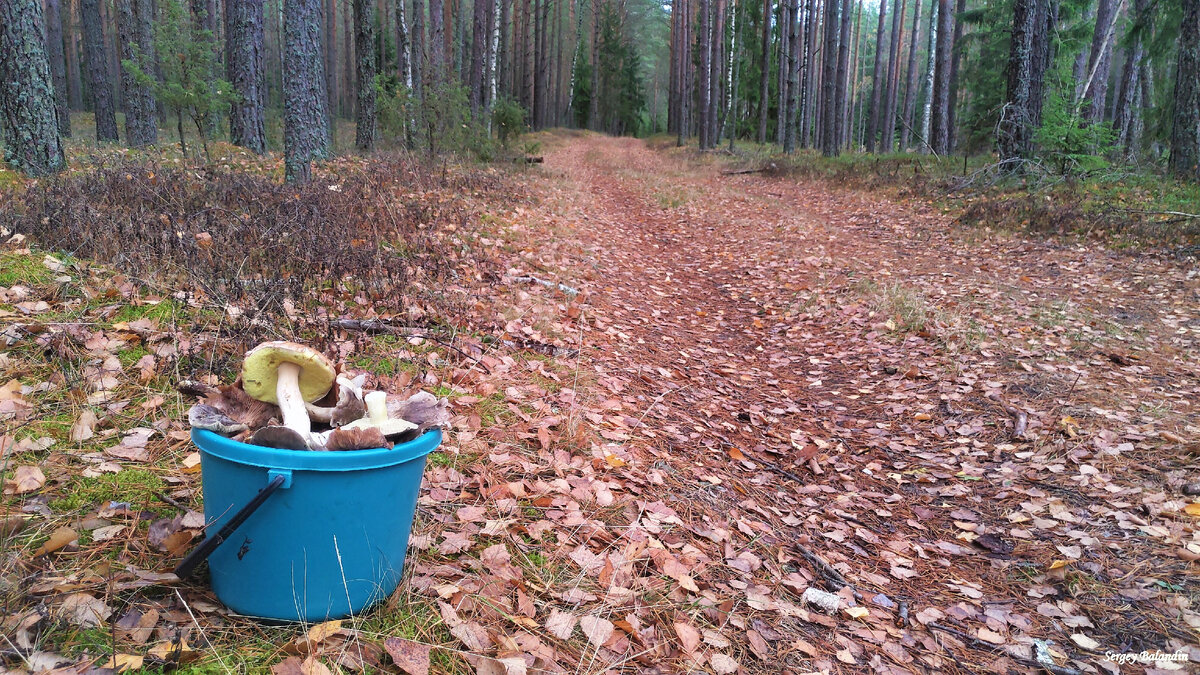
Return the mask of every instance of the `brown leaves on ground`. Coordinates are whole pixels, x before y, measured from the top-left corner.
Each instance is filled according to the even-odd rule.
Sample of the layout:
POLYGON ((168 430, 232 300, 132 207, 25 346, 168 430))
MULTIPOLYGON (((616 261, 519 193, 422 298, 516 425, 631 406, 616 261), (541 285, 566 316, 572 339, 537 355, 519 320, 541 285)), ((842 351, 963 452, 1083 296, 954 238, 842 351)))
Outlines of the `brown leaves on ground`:
MULTIPOLYGON (((353 622, 280 638, 275 672, 307 673, 380 666, 419 675, 448 659, 460 670, 493 673, 679 670, 720 673, 898 672, 1115 672, 1104 651, 1180 650, 1200 660, 1194 637, 1200 618, 1188 598, 1200 550, 1194 485, 1198 354, 1197 280, 1183 261, 959 231, 925 203, 895 203, 825 185, 718 175, 708 161, 647 150, 639 141, 588 136, 548 139, 547 164, 560 173, 529 180, 538 204, 496 209, 481 242, 498 271, 483 273, 459 258, 458 276, 442 290, 472 300, 456 308, 454 350, 420 337, 387 337, 389 368, 375 375, 388 390, 447 387, 454 430, 426 467, 403 588, 374 618, 403 625, 368 635, 353 622)), ((197 488, 196 460, 170 423, 113 424, 110 398, 96 398, 86 469, 167 466, 175 493, 197 488)), ((127 504, 92 531, 95 548, 101 532, 165 563, 177 513, 165 520, 157 547, 136 538, 142 505, 127 504)), ((237 636, 241 626, 198 587, 181 588, 202 627, 237 636)), ((27 418, 37 404, 36 383, 18 382, 0 392, 0 415, 27 418)), ((192 621, 171 595, 138 609, 179 631, 192 621)), ((91 376, 104 386, 141 376, 125 365, 119 375, 103 350, 88 354, 91 376)), ((378 358, 369 335, 332 331, 339 356, 378 358)), ((85 592, 123 615, 109 618, 131 634, 142 626, 96 587, 85 592)), ((64 440, 21 437, 8 444, 45 455, 64 440)), ((37 589, 61 612, 65 575, 37 589)), ((96 345, 132 338, 118 329, 79 337, 96 345)), ((126 569, 120 584, 161 584, 164 580, 126 569)), ((22 495, 30 505, 63 476, 46 467, 47 485, 22 495)), ((44 559, 47 566, 76 550, 77 533, 44 559)), ((70 336, 43 340, 47 349, 81 350, 70 336)), ((342 310, 350 300, 330 292, 324 299, 342 310)), ((160 365, 173 358, 147 337, 160 365)), ((93 606, 80 596, 70 609, 93 606)))

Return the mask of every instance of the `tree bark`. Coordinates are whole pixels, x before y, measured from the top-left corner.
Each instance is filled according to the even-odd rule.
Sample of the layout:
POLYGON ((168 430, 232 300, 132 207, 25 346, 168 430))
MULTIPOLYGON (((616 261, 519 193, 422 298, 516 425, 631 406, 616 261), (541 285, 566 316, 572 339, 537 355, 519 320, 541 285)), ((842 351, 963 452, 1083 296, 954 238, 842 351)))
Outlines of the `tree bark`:
POLYGON ((836 124, 835 141, 839 149, 843 146, 847 131, 848 121, 846 114, 846 108, 848 77, 850 54, 851 25, 853 13, 853 0, 841 0, 840 34, 838 40, 837 79, 835 92, 836 106, 835 116, 836 124))
POLYGON ((118 141, 118 135, 103 30, 99 4, 99 0, 80 0, 81 21, 84 35, 84 58, 86 62, 91 96, 96 125, 97 141, 118 141))
POLYGON ((418 101, 423 100, 425 83, 428 76, 428 63, 427 44, 425 24, 425 0, 413 0, 413 14, 411 26, 411 57, 410 64, 412 75, 413 98, 418 101))
POLYGON ((823 92, 821 113, 823 118, 822 124, 821 147, 823 155, 827 157, 837 156, 839 152, 836 117, 838 108, 836 91, 837 87, 837 55, 840 50, 838 43, 838 0, 825 0, 824 17, 824 41, 822 46, 823 62, 822 87, 823 92))
POLYGON ((767 137, 767 129, 769 114, 768 102, 769 98, 770 58, 771 0, 763 0, 762 7, 760 40, 761 38, 759 97, 759 122, 757 140, 759 144, 765 144, 767 137))
POLYGON ((966 0, 958 0, 955 13, 950 72, 949 108, 947 112, 948 118, 948 130, 949 136, 948 151, 954 151, 957 144, 958 129, 957 122, 959 95, 959 72, 963 46, 963 16, 966 10, 966 0))
POLYGON ((1175 107, 1172 126, 1169 168, 1172 174, 1179 178, 1194 181, 1200 180, 1200 0, 1182 0, 1183 16, 1179 34, 1174 99, 1175 107))
POLYGON ((785 103, 785 124, 783 150, 788 154, 794 152, 796 143, 797 123, 797 108, 799 100, 800 42, 799 0, 788 0, 789 4, 788 43, 788 76, 787 99, 785 103))
POLYGON ((889 55, 886 96, 886 103, 882 118, 881 139, 881 148, 883 153, 889 153, 894 150, 898 100, 899 76, 900 69, 899 62, 902 52, 903 32, 903 22, 907 4, 906 0, 901 0, 893 13, 891 37, 889 44, 889 55))
POLYGON ((265 90, 263 76, 264 30, 264 0, 226 0, 227 10, 227 74, 234 91, 239 96, 231 108, 230 117, 231 142, 261 155, 266 152, 266 141, 264 123, 265 90))
POLYGON ((447 80, 444 17, 444 0, 429 0, 429 44, 428 49, 429 79, 430 83, 435 89, 447 80))
POLYGON ((1108 84, 1111 66, 1114 23, 1117 19, 1114 0, 1098 0, 1094 30, 1088 59, 1087 84, 1083 96, 1082 117, 1089 122, 1095 123, 1103 120, 1107 99, 1108 84))
POLYGON ((779 35, 777 43, 778 48, 777 73, 776 128, 775 141, 781 145, 784 141, 786 118, 786 102, 788 87, 788 74, 790 70, 790 20, 787 0, 779 0, 778 11, 777 31, 779 35))
MULTIPOLYGON (((1057 22, 1057 8, 1051 4, 1053 0, 1015 0, 1013 5, 1014 21, 1007 72, 1006 101, 1001 112, 997 142, 1001 160, 1009 162, 1009 171, 1023 171, 1023 166, 1013 160, 1029 158, 1033 151, 1033 135, 1041 120, 1045 73, 1050 60, 1050 27, 1057 22)), ((939 0, 939 12, 942 8, 944 0, 939 0)), ((945 27, 946 22, 938 21, 945 27)))
POLYGON ((412 57, 408 26, 406 17, 404 0, 396 0, 395 13, 396 51, 397 80, 411 91, 413 87, 412 57))
POLYGON ((287 182, 305 182, 311 178, 311 160, 327 158, 330 150, 329 126, 329 103, 327 97, 324 63, 321 52, 322 12, 322 0, 284 0, 284 48, 283 57, 285 175, 287 182))
POLYGON ((64 37, 64 56, 66 63, 67 89, 68 106, 69 110, 80 110, 84 109, 83 86, 81 71, 81 54, 79 16, 77 9, 78 0, 62 0, 63 4, 59 7, 64 37))
POLYGON ((65 167, 52 75, 46 52, 42 0, 4 0, 0 5, 0 124, 6 164, 30 176, 42 176, 57 172, 65 167))
POLYGON ((866 137, 866 151, 873 154, 877 146, 876 142, 879 130, 881 98, 885 87, 882 82, 885 59, 884 53, 887 0, 880 0, 880 5, 877 29, 876 49, 866 137))
POLYGON ((1134 162, 1141 145, 1141 109, 1144 104, 1141 98, 1142 89, 1140 79, 1143 70, 1144 50, 1144 35, 1149 29, 1148 24, 1143 27, 1138 25, 1150 21, 1146 10, 1149 0, 1135 0, 1133 12, 1134 26, 1123 69, 1114 113, 1113 126, 1117 134, 1117 145, 1122 148, 1125 161, 1134 162))
POLYGON ((929 36, 927 42, 927 59, 924 80, 924 90, 922 123, 920 135, 921 144, 920 151, 926 155, 931 149, 930 143, 932 126, 934 78, 935 74, 938 15, 938 7, 935 1, 931 6, 931 12, 929 24, 929 36))
POLYGON ((469 101, 473 115, 478 118, 483 106, 483 81, 484 77, 485 49, 487 26, 486 6, 490 0, 474 0, 472 15, 472 33, 471 60, 469 74, 469 101))
POLYGON ((356 147, 367 152, 373 148, 376 126, 376 100, 375 79, 377 70, 374 32, 375 4, 374 0, 353 0, 353 8, 355 28, 355 59, 358 88, 356 112, 356 147))
POLYGON ((949 0, 938 0, 938 32, 933 93, 933 123, 931 145, 934 152, 944 156, 949 150, 949 109, 950 105, 949 88, 950 55, 952 39, 952 18, 949 0))
MULTIPOLYGON (((119 41, 122 60, 133 62, 141 72, 153 76, 155 62, 152 36, 153 14, 150 0, 117 0, 119 41)), ((155 98, 149 86, 138 82, 132 70, 122 67, 121 76, 125 117, 126 142, 129 146, 135 148, 153 145, 157 140, 157 116, 155 98)))
POLYGON ((900 147, 902 151, 907 151, 911 148, 912 134, 914 122, 918 84, 918 47, 921 37, 921 9, 923 4, 921 0, 914 0, 914 8, 907 67, 905 94, 903 102, 901 138, 900 147))
POLYGON ((55 96, 56 112, 60 134, 68 139, 71 135, 68 99, 67 66, 64 48, 62 17, 60 0, 47 0, 44 6, 45 34, 46 51, 51 73, 55 96))

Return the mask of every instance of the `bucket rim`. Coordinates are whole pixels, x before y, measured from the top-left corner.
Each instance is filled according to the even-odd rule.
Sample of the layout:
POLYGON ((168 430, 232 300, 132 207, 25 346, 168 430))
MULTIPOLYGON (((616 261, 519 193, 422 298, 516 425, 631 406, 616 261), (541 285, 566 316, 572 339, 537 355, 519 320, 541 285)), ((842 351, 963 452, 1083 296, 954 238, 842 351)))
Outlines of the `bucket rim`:
POLYGON ((289 450, 265 447, 239 442, 208 430, 192 429, 191 434, 192 441, 201 451, 202 455, 207 454, 235 463, 266 468, 317 471, 350 471, 380 468, 398 465, 423 457, 437 448, 442 440, 442 430, 431 429, 412 441, 396 445, 391 449, 382 448, 361 450, 329 452, 305 450, 289 450))

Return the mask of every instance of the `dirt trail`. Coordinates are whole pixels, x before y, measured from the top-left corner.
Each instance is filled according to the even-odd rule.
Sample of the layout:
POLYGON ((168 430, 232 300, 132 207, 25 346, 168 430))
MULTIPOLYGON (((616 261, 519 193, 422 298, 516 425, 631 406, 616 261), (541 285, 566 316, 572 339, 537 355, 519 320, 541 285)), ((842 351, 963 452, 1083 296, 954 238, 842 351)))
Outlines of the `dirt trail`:
MULTIPOLYGON (((612 452, 633 458, 624 484, 642 513, 658 514, 655 538, 689 567, 702 588, 698 604, 672 606, 662 632, 683 612, 725 636, 743 669, 938 672, 1035 670, 1042 646, 1061 669, 1116 671, 1103 652, 1192 649, 1200 618, 1189 606, 1200 548, 1181 486, 1195 480, 1200 286, 1193 263, 959 230, 933 209, 821 185, 755 176, 722 176, 717 165, 679 150, 651 150, 642 141, 582 135, 549 137, 544 174, 531 184, 542 200, 546 244, 526 255, 532 269, 584 290, 580 371, 596 383, 578 404, 612 452), (837 591, 870 611, 827 616, 798 598, 807 586, 837 591)), ((722 669, 710 654, 725 645, 716 637, 684 653, 686 664, 722 669)))

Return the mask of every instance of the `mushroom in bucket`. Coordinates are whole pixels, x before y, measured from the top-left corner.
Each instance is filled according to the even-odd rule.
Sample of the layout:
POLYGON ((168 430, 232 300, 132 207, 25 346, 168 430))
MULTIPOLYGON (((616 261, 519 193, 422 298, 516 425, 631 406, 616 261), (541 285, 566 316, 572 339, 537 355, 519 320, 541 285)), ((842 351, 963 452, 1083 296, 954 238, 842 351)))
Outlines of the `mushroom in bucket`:
POLYGON ((450 427, 448 402, 423 391, 407 399, 392 398, 386 391, 363 391, 368 375, 338 372, 333 362, 318 350, 294 342, 273 341, 261 344, 245 354, 240 382, 210 390, 204 401, 188 411, 192 428, 207 430, 254 445, 291 450, 339 451, 393 447, 393 442, 412 440, 430 429, 450 427))

